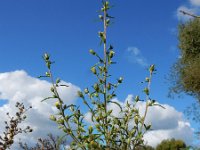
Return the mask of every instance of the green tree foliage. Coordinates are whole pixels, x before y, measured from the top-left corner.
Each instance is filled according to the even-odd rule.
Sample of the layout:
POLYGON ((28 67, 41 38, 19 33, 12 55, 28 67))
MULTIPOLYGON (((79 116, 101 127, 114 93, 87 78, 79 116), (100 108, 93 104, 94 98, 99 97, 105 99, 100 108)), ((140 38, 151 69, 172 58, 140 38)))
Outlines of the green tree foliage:
POLYGON ((163 140, 158 146, 157 144, 156 150, 177 150, 186 149, 186 145, 182 140, 178 140, 173 139, 169 140, 163 140))
POLYGON ((156 150, 154 148, 148 145, 145 145, 143 146, 138 147, 134 150, 156 150))
POLYGON ((200 64, 200 21, 199 17, 189 21, 185 23, 180 24, 179 27, 179 33, 178 37, 179 39, 180 59, 176 62, 172 68, 172 72, 170 80, 172 80, 173 86, 172 84, 171 91, 173 93, 179 93, 183 92, 187 94, 191 95, 199 99, 200 97, 200 68, 199 70, 200 64))
POLYGON ((141 116, 137 103, 141 100, 139 96, 136 96, 134 101, 130 102, 127 101, 125 106, 123 106, 112 99, 117 95, 116 91, 118 86, 123 82, 123 78, 121 76, 115 81, 111 78, 112 76, 109 71, 110 67, 116 63, 113 60, 115 53, 113 45, 108 45, 107 40, 107 30, 113 17, 110 16, 109 11, 111 6, 108 0, 102 0, 102 7, 100 11, 99 18, 103 25, 102 31, 98 32, 102 49, 103 55, 98 53, 92 49, 88 52, 92 55, 97 58, 98 62, 91 67, 91 71, 97 80, 90 88, 86 87, 83 91, 79 91, 77 94, 88 109, 88 111, 91 115, 91 121, 93 122, 90 126, 85 120, 84 113, 80 107, 74 104, 68 105, 64 104, 62 99, 59 94, 58 88, 62 86, 68 87, 68 85, 63 85, 60 79, 54 79, 51 69, 52 65, 52 62, 48 54, 43 55, 44 60, 48 69, 45 75, 40 77, 48 77, 52 83, 51 91, 53 95, 43 100, 54 99, 55 101, 55 106, 59 113, 57 114, 52 114, 50 117, 51 120, 58 124, 58 126, 66 135, 71 137, 73 141, 70 146, 70 149, 77 149, 88 150, 86 149, 125 150, 135 149, 143 145, 144 145, 143 135, 151 128, 151 124, 145 124, 145 121, 149 107, 160 105, 155 100, 150 98, 150 87, 153 73, 155 72, 155 66, 151 65, 149 69, 149 76, 145 78, 146 85, 143 91, 146 98, 146 106, 143 114, 141 116), (111 110, 108 108, 109 104, 113 104, 120 108, 119 116, 114 116, 111 110))

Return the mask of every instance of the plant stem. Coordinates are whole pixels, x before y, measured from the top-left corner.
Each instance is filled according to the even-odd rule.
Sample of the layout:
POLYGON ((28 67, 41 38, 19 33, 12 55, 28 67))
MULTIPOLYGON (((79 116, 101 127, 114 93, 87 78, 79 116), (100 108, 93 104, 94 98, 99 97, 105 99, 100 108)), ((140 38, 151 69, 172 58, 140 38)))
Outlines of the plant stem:
MULTIPOLYGON (((146 104, 145 111, 142 121, 140 129, 140 131, 141 133, 144 125, 144 123, 147 115, 149 104, 149 96, 147 93, 146 98, 146 104)), ((147 88, 148 88, 148 89, 150 93, 150 88, 152 76, 152 72, 150 72, 149 80, 147 88)))
MULTIPOLYGON (((108 10, 104 9, 104 17, 103 21, 104 31, 104 42, 103 40, 104 44, 103 46, 104 50, 104 69, 105 67, 104 72, 104 102, 105 114, 108 114, 107 113, 107 50, 106 46, 107 42, 107 32, 106 17, 107 11, 108 10)), ((108 126, 107 115, 106 115, 105 122, 105 131, 106 145, 109 145, 109 141, 107 137, 108 135, 108 126)))

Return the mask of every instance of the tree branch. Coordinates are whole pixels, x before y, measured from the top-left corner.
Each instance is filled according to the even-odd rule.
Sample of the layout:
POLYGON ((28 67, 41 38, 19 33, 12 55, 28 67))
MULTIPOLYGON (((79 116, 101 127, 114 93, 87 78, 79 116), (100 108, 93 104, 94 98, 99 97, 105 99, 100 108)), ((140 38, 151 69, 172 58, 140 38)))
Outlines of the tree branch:
POLYGON ((192 17, 195 18, 200 18, 200 16, 198 16, 194 14, 181 10, 179 11, 182 13, 184 14, 182 15, 187 15, 192 17))

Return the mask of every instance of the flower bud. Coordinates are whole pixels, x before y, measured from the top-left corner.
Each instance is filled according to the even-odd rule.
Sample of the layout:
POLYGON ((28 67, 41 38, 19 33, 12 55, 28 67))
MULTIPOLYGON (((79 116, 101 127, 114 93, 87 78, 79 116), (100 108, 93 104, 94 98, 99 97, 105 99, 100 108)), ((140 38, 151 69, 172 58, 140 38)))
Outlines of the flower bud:
POLYGON ((142 91, 147 95, 149 95, 149 90, 150 89, 146 88, 142 91))
POLYGON ((58 122, 56 123, 64 125, 64 119, 60 119, 56 121, 58 122))
POLYGON ((147 76, 145 79, 146 82, 150 82, 150 80, 147 76))
POLYGON ((149 69, 150 73, 153 73, 155 70, 155 65, 151 65, 149 69))
POLYGON ((54 92, 54 87, 51 87, 50 91, 51 89, 51 92, 54 92))
POLYGON ((94 84, 94 86, 93 86, 96 91, 99 91, 99 85, 98 84, 94 84))
POLYGON ((89 50, 89 51, 92 55, 96 55, 96 52, 92 49, 89 50))
POLYGON ((53 115, 51 115, 50 118, 50 120, 55 121, 56 121, 56 117, 53 115))
POLYGON ((108 83, 107 88, 107 90, 110 90, 111 89, 111 85, 112 84, 108 83))
POLYGON ((49 60, 49 56, 46 52, 44 55, 44 59, 47 60, 49 60))
POLYGON ((114 56, 115 52, 112 50, 110 50, 109 55, 110 59, 111 58, 114 56))
POLYGON ((103 20, 104 17, 101 15, 99 15, 99 19, 102 20, 103 20))
POLYGON ((139 96, 136 96, 135 99, 136 103, 137 102, 140 100, 139 96))
POLYGON ((96 68, 94 67, 92 67, 91 70, 93 73, 94 74, 98 73, 96 72, 96 68))
POLYGON ((138 116, 135 116, 134 119, 135 123, 138 124, 138 116))
POLYGON ((50 73, 48 72, 46 72, 46 76, 49 77, 50 77, 50 73))
POLYGON ((79 97, 84 98, 83 93, 81 91, 77 91, 79 92, 77 93, 79 97))
POLYGON ((60 105, 61 105, 59 101, 58 100, 55 104, 55 106, 58 108, 56 109, 60 109, 60 105))
POLYGON ((118 80, 118 83, 122 83, 123 79, 121 76, 118 80))
POLYGON ((61 80, 58 78, 56 80, 56 84, 60 83, 61 80))
POLYGON ((89 93, 89 91, 87 87, 85 90, 84 88, 84 93, 87 94, 89 93))

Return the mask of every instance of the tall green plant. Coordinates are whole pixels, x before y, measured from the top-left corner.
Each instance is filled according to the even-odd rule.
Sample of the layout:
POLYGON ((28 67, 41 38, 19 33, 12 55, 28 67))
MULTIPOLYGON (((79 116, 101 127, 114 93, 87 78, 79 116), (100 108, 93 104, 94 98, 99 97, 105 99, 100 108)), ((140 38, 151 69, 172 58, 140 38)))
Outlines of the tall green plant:
POLYGON ((146 103, 145 112, 142 116, 137 105, 139 101, 141 101, 139 96, 136 96, 133 104, 127 101, 125 106, 123 106, 117 102, 112 100, 116 95, 116 91, 119 85, 123 82, 123 78, 119 77, 117 81, 114 83, 111 82, 111 75, 109 72, 110 67, 115 64, 113 60, 115 53, 113 45, 108 45, 107 40, 107 30, 113 17, 109 13, 111 6, 108 0, 102 2, 102 6, 99 17, 100 20, 103 24, 103 31, 98 32, 99 37, 103 48, 103 56, 100 55, 92 49, 88 51, 99 60, 97 63, 91 67, 91 71, 97 79, 95 83, 93 84, 91 89, 87 88, 82 91, 78 91, 78 95, 83 101, 88 110, 91 114, 91 120, 94 124, 89 125, 85 122, 83 113, 81 111, 81 107, 73 104, 69 105, 64 104, 63 101, 58 92, 58 88, 61 86, 68 86, 66 85, 62 85, 59 79, 54 80, 54 78, 51 69, 52 62, 48 54, 44 54, 44 60, 48 69, 45 76, 40 77, 47 77, 51 80, 52 84, 51 91, 53 95, 43 100, 55 98, 56 99, 55 106, 58 109, 59 113, 55 115, 51 115, 50 119, 58 124, 59 128, 63 130, 66 135, 71 137, 73 140, 70 146, 72 150, 73 149, 80 149, 84 150, 91 149, 117 149, 115 150, 123 149, 121 150, 135 149, 139 146, 144 145, 143 135, 151 128, 151 124, 145 124, 145 121, 149 107, 156 105, 156 101, 150 98, 150 87, 152 76, 155 71, 155 66, 151 65, 149 69, 149 76, 145 80, 147 84, 146 88, 144 88, 144 92, 146 95, 146 103), (113 115, 112 110, 108 109, 109 104, 114 104, 120 108, 120 115, 117 117, 113 115))

